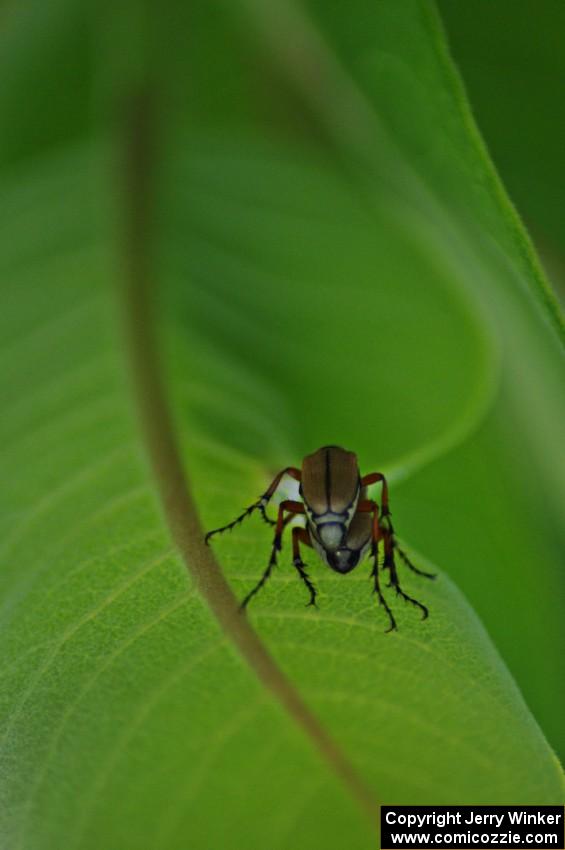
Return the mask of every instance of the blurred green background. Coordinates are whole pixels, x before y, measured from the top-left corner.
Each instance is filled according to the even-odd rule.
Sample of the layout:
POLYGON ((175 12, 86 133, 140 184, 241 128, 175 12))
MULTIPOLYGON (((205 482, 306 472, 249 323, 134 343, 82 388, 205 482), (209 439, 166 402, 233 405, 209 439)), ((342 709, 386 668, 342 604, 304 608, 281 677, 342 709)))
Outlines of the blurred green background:
POLYGON ((479 0, 471 5, 451 0, 440 0, 439 6, 450 43, 450 49, 463 77, 469 99, 479 126, 508 192, 524 219, 554 285, 563 298, 565 283, 563 252, 564 223, 563 218, 565 183, 562 174, 563 157, 561 140, 565 126, 565 106, 561 96, 565 61, 560 43, 565 26, 565 7, 557 0, 547 0, 540 4, 521 0, 517 2, 479 0))
MULTIPOLYGON (((0 834, 5 848, 293 848, 374 847, 374 826, 360 818, 351 793, 223 634, 174 548, 147 459, 122 334, 120 293, 134 253, 153 279, 160 360, 186 470, 204 528, 222 525, 264 490, 273 473, 327 443, 356 450, 363 472, 379 469, 389 476, 396 529, 415 559, 441 573, 434 586, 403 576, 408 591, 431 607, 429 623, 395 603, 401 631, 391 638, 369 592, 366 565, 345 582, 308 557, 322 609, 305 617, 302 588, 285 558, 249 616, 263 643, 373 794, 386 801, 409 803, 560 802, 564 779, 554 754, 565 755, 564 491, 562 319, 520 216, 557 288, 564 268, 563 106, 565 11, 562 2, 383 0, 276 2, 126 4, 96 9, 75 0, 5 6, 0 57, 0 177, 5 221, 0 238, 3 290, 1 375, 5 410, 0 451, 5 488, 0 519, 0 627, 2 631, 0 834), (130 210, 127 152, 148 141, 127 120, 140 92, 155 149, 136 179, 148 194, 148 237, 124 248, 130 210)), ((218 559, 238 598, 252 586, 267 562, 267 528, 253 520, 216 546, 218 559)))

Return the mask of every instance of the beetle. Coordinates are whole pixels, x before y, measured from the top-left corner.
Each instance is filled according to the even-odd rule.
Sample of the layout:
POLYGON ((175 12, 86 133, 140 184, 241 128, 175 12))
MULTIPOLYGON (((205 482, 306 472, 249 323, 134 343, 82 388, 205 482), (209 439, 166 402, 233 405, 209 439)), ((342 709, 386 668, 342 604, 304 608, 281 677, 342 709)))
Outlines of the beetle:
POLYGON ((231 523, 208 532, 204 540, 208 544, 212 536, 232 529, 255 511, 259 511, 264 521, 275 528, 270 560, 261 578, 241 603, 242 610, 265 584, 277 563, 277 554, 281 551, 284 528, 297 516, 305 516, 305 526, 292 526, 293 565, 310 593, 309 606, 316 606, 316 590, 308 574, 300 552, 301 544, 312 548, 331 569, 342 575, 351 572, 368 554, 373 562, 372 572, 373 588, 390 621, 387 632, 397 629, 394 616, 382 592, 379 574, 388 570, 388 586, 394 588, 396 594, 419 609, 424 620, 430 615, 427 607, 404 592, 400 586, 395 559, 395 551, 413 572, 430 579, 437 577, 416 567, 397 543, 390 513, 387 480, 381 472, 374 472, 361 476, 356 454, 333 444, 319 449, 303 459, 301 469, 287 466, 277 474, 264 494, 231 523), (279 504, 276 522, 267 515, 266 509, 285 474, 299 482, 300 501, 285 499, 279 504), (368 498, 368 487, 374 484, 381 484, 380 507, 375 499, 368 498), (383 564, 379 566, 379 544, 382 540, 383 564))

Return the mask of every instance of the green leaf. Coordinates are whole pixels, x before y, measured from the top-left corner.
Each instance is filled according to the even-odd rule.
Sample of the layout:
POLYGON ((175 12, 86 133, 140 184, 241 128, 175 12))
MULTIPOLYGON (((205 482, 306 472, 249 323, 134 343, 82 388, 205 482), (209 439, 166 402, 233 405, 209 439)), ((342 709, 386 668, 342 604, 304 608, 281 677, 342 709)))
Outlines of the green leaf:
MULTIPOLYGON (((0 236, 3 416, 0 449, 4 487, 0 565, 2 642, 0 836, 8 848, 331 848, 375 846, 376 801, 415 803, 561 803, 562 770, 519 689, 556 742, 563 630, 556 563, 560 376, 554 307, 527 241, 476 137, 427 4, 357 4, 357 15, 319 5, 311 20, 278 3, 266 22, 258 5, 229 12, 196 4, 190 29, 179 4, 162 60, 161 95, 171 94, 172 114, 141 101, 141 120, 82 135, 74 145, 46 131, 42 154, 16 162, 11 144, 0 172, 5 223, 0 236), (346 578, 332 574, 310 555, 310 573, 320 592, 320 611, 309 610, 285 544, 280 566, 243 620, 222 574, 239 598, 256 582, 269 557, 270 531, 254 517, 214 545, 222 571, 203 544, 192 498, 207 528, 226 522, 260 494, 276 470, 329 441, 357 450, 364 471, 380 468, 390 475, 395 523, 415 562, 440 573, 436 583, 402 572, 403 588, 431 609, 426 623, 386 590, 400 627, 391 635, 370 591, 367 563, 346 578), (285 52, 288 25, 320 72, 329 99, 302 77, 285 52), (537 473, 521 496, 516 458, 530 457, 537 473), (167 129, 160 151, 149 144, 161 120, 167 129), (490 637, 456 585, 463 587, 489 628, 490 637), (131 164, 126 175, 115 164, 124 147, 131 164), (189 51, 178 33, 197 33, 189 51)), ((102 71, 120 92, 133 80, 115 57, 102 71)), ((15 114, 12 138, 30 136, 15 114)), ((86 46, 83 17, 72 50, 86 46)), ((32 86, 16 77, 13 96, 32 86)))

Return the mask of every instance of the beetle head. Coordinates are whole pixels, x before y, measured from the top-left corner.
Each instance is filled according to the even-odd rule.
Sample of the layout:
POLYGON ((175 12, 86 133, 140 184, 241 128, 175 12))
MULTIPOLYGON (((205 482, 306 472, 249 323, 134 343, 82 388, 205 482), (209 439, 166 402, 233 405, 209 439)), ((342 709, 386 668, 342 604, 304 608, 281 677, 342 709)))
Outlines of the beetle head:
POLYGON ((353 550, 346 548, 340 548, 332 552, 327 552, 326 556, 329 566, 338 573, 344 574, 349 572, 359 563, 360 553, 358 550, 353 550))

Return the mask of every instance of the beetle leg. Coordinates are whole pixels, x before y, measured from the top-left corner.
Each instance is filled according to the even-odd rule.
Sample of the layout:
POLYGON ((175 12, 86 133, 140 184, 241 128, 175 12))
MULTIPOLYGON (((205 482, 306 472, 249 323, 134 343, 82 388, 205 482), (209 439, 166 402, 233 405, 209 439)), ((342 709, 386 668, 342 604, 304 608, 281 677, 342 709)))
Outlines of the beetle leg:
POLYGON ((373 483, 382 482, 381 501, 381 519, 384 519, 389 528, 393 546, 398 552, 403 561, 411 570, 417 574, 431 579, 435 579, 437 575, 420 569, 415 566, 410 560, 404 551, 401 549, 396 541, 394 529, 391 519, 391 515, 388 498, 388 487, 385 476, 381 473, 370 473, 361 479, 361 486, 368 486, 373 483))
POLYGON ((272 569, 275 563, 271 558, 267 567, 258 583, 255 586, 245 597, 240 604, 240 609, 244 610, 253 596, 259 591, 266 582, 270 576, 272 569))
POLYGON ((378 550, 378 542, 380 538, 379 519, 378 505, 374 500, 362 499, 357 506, 357 512, 369 513, 373 514, 371 541, 371 556, 376 557, 378 550))
POLYGON ((290 500, 285 500, 280 503, 273 544, 271 558, 276 565, 277 552, 282 549, 282 533, 286 525, 294 515, 306 513, 302 502, 290 500), (284 514, 285 511, 291 515, 285 519, 284 514))
POLYGON ((425 619, 430 615, 427 607, 410 596, 403 591, 400 586, 394 556, 394 543, 392 531, 388 529, 384 529, 383 534, 385 553, 383 568, 389 570, 390 576, 390 584, 402 598, 417 607, 422 611, 422 619, 425 619))
POLYGON ((370 473, 362 477, 360 486, 365 487, 375 483, 381 482, 382 486, 381 495, 381 518, 386 518, 390 517, 390 513, 388 497, 388 485, 384 474, 378 472, 370 473))
POLYGON ((266 514, 265 507, 260 500, 250 506, 240 515, 233 521, 225 526, 214 529, 206 533, 205 538, 205 543, 208 544, 211 537, 216 534, 222 533, 226 531, 231 531, 234 527, 240 523, 255 510, 259 510, 264 521, 271 525, 275 524, 266 514))
POLYGON ((289 500, 284 500, 279 507, 274 540, 269 562, 261 578, 254 588, 249 592, 240 604, 240 609, 245 609, 251 599, 262 587, 266 582, 270 576, 273 568, 277 563, 277 552, 281 550, 282 546, 282 534, 284 529, 293 516, 300 513, 304 513, 304 507, 302 503, 289 500), (285 511, 290 514, 285 519, 285 511))
POLYGON ((382 536, 382 532, 379 525, 379 512, 377 503, 372 500, 365 499, 358 502, 357 511, 373 513, 371 555, 373 559, 373 568, 371 574, 374 584, 373 591, 378 595, 379 603, 384 607, 390 622, 389 628, 384 631, 387 633, 397 629, 396 622, 391 610, 382 593, 379 578, 378 547, 379 540, 382 536))
POLYGON ((415 566, 410 560, 407 555, 399 546, 393 534, 393 546, 398 552, 400 556, 403 561, 412 571, 418 575, 426 577, 433 580, 437 578, 437 574, 428 572, 420 569, 415 566))
POLYGON ((384 607, 390 622, 389 628, 384 631, 387 633, 397 629, 397 625, 391 610, 382 593, 380 586, 378 570, 379 572, 378 558, 375 553, 373 569, 371 575, 374 580, 374 592, 377 593, 379 599, 379 603, 384 607))
POLYGON ((257 502, 254 503, 250 506, 232 522, 222 527, 209 531, 205 536, 205 543, 208 544, 210 539, 213 535, 227 531, 232 529, 256 510, 260 512, 263 519, 268 525, 276 525, 276 522, 270 519, 266 513, 266 507, 278 486, 283 476, 287 474, 300 482, 301 474, 299 469, 293 467, 289 467, 284 469, 274 478, 269 487, 257 502))
POLYGON ((306 565, 302 560, 300 554, 300 542, 311 547, 312 545, 309 531, 301 527, 293 527, 292 532, 293 560, 293 565, 297 570, 302 580, 308 588, 310 595, 310 600, 307 604, 307 607, 312 606, 316 607, 316 590, 308 575, 305 570, 306 565))

